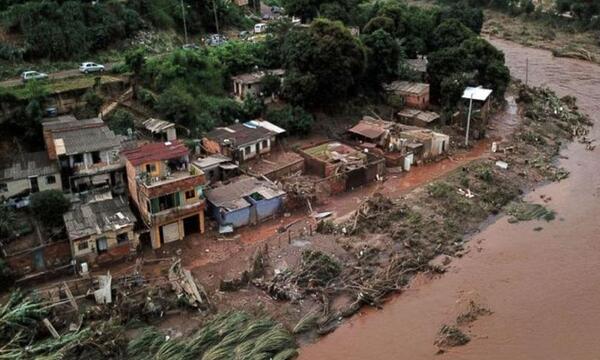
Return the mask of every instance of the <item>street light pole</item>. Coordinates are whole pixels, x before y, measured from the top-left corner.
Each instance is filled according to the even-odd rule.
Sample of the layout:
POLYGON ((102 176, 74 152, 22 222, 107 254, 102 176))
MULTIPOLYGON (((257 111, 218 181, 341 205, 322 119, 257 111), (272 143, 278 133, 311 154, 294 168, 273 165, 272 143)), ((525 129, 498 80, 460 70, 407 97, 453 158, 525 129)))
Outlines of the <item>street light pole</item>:
POLYGON ((183 20, 184 32, 185 44, 188 44, 188 34, 187 30, 186 17, 184 5, 183 0, 180 1, 181 5, 182 18, 183 20))
POLYGON ((470 125, 472 110, 473 97, 473 93, 471 93, 469 105, 469 109, 468 113, 466 130, 465 139, 465 146, 468 146, 469 134, 470 125))

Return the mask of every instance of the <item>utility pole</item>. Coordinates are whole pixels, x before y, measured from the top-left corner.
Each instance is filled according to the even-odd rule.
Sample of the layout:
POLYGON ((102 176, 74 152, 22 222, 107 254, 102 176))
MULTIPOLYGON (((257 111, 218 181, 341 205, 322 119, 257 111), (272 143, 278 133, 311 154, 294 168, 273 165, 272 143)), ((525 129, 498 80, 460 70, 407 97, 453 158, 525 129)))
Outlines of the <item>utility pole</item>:
POLYGON ((469 109, 468 113, 466 130, 465 139, 465 146, 468 146, 469 134, 470 125, 472 110, 473 97, 473 93, 471 93, 469 105, 469 109))
POLYGON ((526 82, 525 80, 526 86, 528 86, 528 73, 529 71, 528 58, 526 58, 526 82))
POLYGON ((218 34, 220 33, 219 28, 218 18, 216 4, 216 0, 213 0, 213 9, 215 21, 216 33, 218 34))
POLYGON ((185 44, 188 44, 188 36, 186 20, 186 16, 184 4, 183 0, 180 0, 181 6, 182 17, 183 21, 184 31, 185 44))

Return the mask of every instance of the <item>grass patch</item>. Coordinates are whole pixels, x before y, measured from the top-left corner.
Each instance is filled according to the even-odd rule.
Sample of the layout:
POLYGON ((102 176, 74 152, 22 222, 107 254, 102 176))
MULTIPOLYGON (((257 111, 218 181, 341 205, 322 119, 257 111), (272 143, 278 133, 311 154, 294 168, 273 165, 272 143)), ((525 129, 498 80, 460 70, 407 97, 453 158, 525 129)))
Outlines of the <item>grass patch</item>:
POLYGON ((508 221, 511 223, 514 223, 522 221, 539 220, 544 220, 548 222, 555 219, 556 213, 552 210, 548 209, 542 205, 529 203, 521 201, 517 201, 508 205, 506 211, 511 216, 508 221))

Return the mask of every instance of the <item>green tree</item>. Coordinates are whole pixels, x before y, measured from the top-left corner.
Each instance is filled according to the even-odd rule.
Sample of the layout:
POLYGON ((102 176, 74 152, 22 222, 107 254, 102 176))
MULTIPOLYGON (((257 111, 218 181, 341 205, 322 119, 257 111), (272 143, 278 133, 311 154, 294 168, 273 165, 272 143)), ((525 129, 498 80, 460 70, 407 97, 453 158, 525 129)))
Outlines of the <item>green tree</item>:
POLYGON ((293 101, 303 100, 302 103, 318 105, 334 103, 345 99, 356 91, 365 68, 365 50, 361 43, 350 34, 349 30, 340 23, 327 20, 320 19, 313 22, 309 29, 299 29, 291 31, 286 40, 282 50, 284 55, 286 69, 289 73, 284 82, 284 93, 293 101), (303 83, 310 86, 306 88, 301 87, 293 88, 286 83, 288 79, 298 83, 303 83))
POLYGON ((458 20, 454 19, 449 19, 441 23, 433 32, 432 43, 433 49, 439 49, 459 46, 464 41, 477 35, 458 20))
POLYGON ((460 2, 451 5, 451 6, 443 8, 440 14, 440 20, 443 21, 451 19, 458 20, 476 34, 479 34, 483 25, 484 19, 483 11, 480 7, 471 6, 465 2, 460 2))
POLYGON ((378 16, 373 18, 364 26, 363 30, 363 34, 370 34, 378 30, 382 30, 390 34, 395 34, 395 23, 391 18, 383 16, 378 16))
POLYGON ((287 130, 288 135, 301 135, 299 136, 307 135, 311 130, 314 123, 314 119, 313 116, 302 108, 297 106, 287 105, 281 109, 271 109, 267 111, 266 116, 267 120, 287 130))
POLYGON ((135 126, 134 119, 133 115, 129 112, 121 109, 118 109, 108 117, 106 122, 110 129, 114 131, 117 134, 124 135, 128 135, 128 129, 134 130, 135 126))
POLYGON ((264 96, 278 95, 281 91, 281 80, 278 76, 267 73, 263 78, 261 82, 262 90, 264 96))
POLYGON ((464 75, 457 73, 443 79, 440 86, 441 90, 441 97, 440 102, 444 109, 449 110, 453 110, 461 99, 465 88, 467 85, 467 79, 464 75))
POLYGON ((395 79, 398 73, 398 66, 401 55, 401 49, 399 43, 393 36, 382 29, 379 29, 370 34, 363 35, 362 40, 367 49, 367 70, 365 74, 365 82, 371 83, 373 87, 378 88, 381 84, 395 79))
POLYGON ((45 225, 49 227, 55 227, 63 225, 63 214, 69 210, 70 206, 70 202, 60 190, 46 190, 32 194, 30 198, 30 208, 33 215, 45 225))
POLYGON ((5 205, 0 205, 0 239, 10 238, 14 235, 16 228, 16 215, 13 209, 5 205))
POLYGON ((265 104, 262 98, 257 97, 253 96, 247 96, 244 100, 243 105, 243 109, 245 116, 249 119, 253 119, 257 118, 261 116, 265 109, 265 104))

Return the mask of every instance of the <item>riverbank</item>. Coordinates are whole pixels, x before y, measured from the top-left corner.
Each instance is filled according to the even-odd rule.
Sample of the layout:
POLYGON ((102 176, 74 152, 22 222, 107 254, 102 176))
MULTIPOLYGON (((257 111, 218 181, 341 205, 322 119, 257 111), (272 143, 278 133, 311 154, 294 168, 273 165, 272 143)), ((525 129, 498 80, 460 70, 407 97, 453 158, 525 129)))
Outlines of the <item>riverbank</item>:
POLYGON ((556 18, 554 21, 543 17, 551 15, 544 15, 540 18, 536 18, 534 14, 513 16, 497 10, 487 9, 484 12, 485 20, 482 30, 482 35, 491 38, 498 38, 515 42, 525 46, 548 50, 555 56, 579 59, 596 63, 600 63, 600 45, 596 32, 580 30, 573 20, 556 18))
MULTIPOLYGON (((454 323, 472 300, 490 310, 493 314, 477 319, 464 330, 472 339, 466 346, 453 348, 441 357, 453 359, 589 359, 600 351, 595 335, 600 318, 597 306, 598 290, 589 285, 597 282, 599 245, 597 241, 600 187, 600 169, 595 152, 586 150, 586 145, 575 142, 563 150, 556 164, 571 172, 567 179, 536 188, 525 197, 526 201, 540 203, 556 212, 557 220, 508 223, 508 217, 499 217, 479 233, 475 233, 462 258, 453 259, 446 274, 432 282, 430 277, 417 276, 403 294, 387 303, 382 311, 366 310, 320 341, 302 349, 300 359, 396 359, 400 358, 423 359, 440 358, 435 355, 438 349, 434 344, 441 326, 454 323)), ((529 84, 551 86, 560 96, 575 95, 581 110, 591 115, 593 121, 598 121, 600 68, 593 64, 570 59, 554 58, 550 52, 522 47, 510 42, 494 40, 494 44, 504 51, 513 76, 525 79, 525 58, 530 60, 529 84)), ((592 139, 600 134, 596 126, 587 137, 592 139)))

